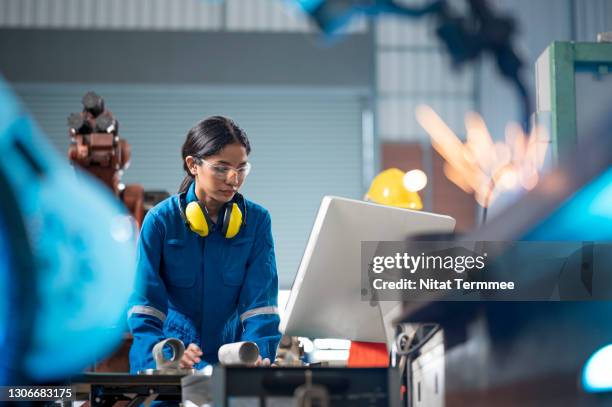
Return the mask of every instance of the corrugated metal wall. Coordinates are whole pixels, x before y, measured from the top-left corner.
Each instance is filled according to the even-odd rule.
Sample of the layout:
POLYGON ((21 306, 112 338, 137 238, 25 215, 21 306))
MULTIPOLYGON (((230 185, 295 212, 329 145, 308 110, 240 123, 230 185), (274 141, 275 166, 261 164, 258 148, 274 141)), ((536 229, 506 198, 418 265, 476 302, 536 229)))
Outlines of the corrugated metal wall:
POLYGON ((245 196, 267 207, 272 216, 281 286, 289 289, 304 250, 321 198, 327 194, 356 198, 361 197, 361 106, 358 91, 312 90, 308 91, 290 90, 280 91, 168 86, 106 85, 61 85, 19 84, 16 89, 44 131, 62 154, 66 153, 68 141, 66 119, 69 113, 80 109, 80 99, 85 92, 93 89, 104 97, 108 106, 120 121, 121 135, 131 143, 133 154, 131 165, 124 177, 124 182, 142 183, 148 189, 164 189, 174 194, 183 177, 180 150, 187 130, 200 119, 213 114, 222 114, 232 117, 247 131, 253 146, 252 156, 253 170, 243 189, 245 196))
MULTIPOLYGON (((313 25, 291 0, 0 0, 0 27, 41 28, 112 29, 181 30, 273 31, 286 32, 315 32, 313 25)), ((360 20, 351 26, 351 32, 363 32, 366 28, 365 20, 360 20)))
MULTIPOLYGON (((377 55, 378 129, 382 141, 424 140, 424 134, 414 119, 414 107, 420 103, 429 103, 459 136, 464 133, 463 117, 465 112, 476 107, 477 98, 475 86, 476 72, 473 64, 465 67, 462 72, 457 73, 451 67, 446 51, 441 49, 431 26, 423 19, 419 20, 384 17, 377 21, 377 55)), ((566 27, 568 32, 573 24, 572 40, 581 41, 595 41, 597 32, 612 31, 612 0, 545 0, 525 1, 518 4, 497 0, 492 1, 499 12, 507 12, 519 19, 518 41, 528 41, 518 49, 527 61, 527 72, 533 72, 532 62, 551 40, 568 40, 564 37, 548 38, 556 27, 566 27), (543 14, 539 12, 543 9, 549 11, 550 21, 542 22, 543 14), (538 17, 537 22, 524 18, 524 14, 533 13, 538 17), (558 20, 563 9, 570 18, 558 20), (544 39, 544 43, 536 45, 537 39, 544 39)), ((510 111, 516 107, 515 97, 511 93, 510 97, 497 98, 494 109, 504 115, 503 124, 518 117, 510 111), (498 109, 501 103, 506 109, 498 109)), ((494 87, 508 87, 495 70, 493 74, 495 80, 494 87)), ((497 136, 503 133, 503 125, 492 126, 502 129, 494 132, 497 136)), ((528 73, 525 78, 532 84, 532 75, 528 73)), ((461 1, 454 1, 455 6, 466 5, 461 1)))
POLYGON ((0 5, 0 26, 7 27, 36 28, 127 29, 216 29, 220 26, 222 5, 218 2, 208 2, 193 0, 107 0, 103 1, 93 0, 1 0, 0 5))
POLYGON ((411 141, 428 142, 428 137, 415 120, 414 112, 417 105, 424 103, 431 105, 458 135, 464 133, 463 116, 466 111, 474 109, 475 99, 475 75, 473 67, 468 67, 459 73, 453 70, 446 52, 436 38, 428 19, 417 20, 393 17, 383 17, 376 22, 376 59, 378 111, 378 130, 381 141, 411 141))
POLYGON ((286 31, 309 32, 314 31, 313 25, 297 7, 292 7, 289 1, 269 0, 226 0, 226 29, 232 31, 286 31))
POLYGON ((612 1, 608 0, 574 0, 572 3, 575 26, 575 40, 580 41, 596 41, 596 37, 597 33, 607 31, 612 31, 612 1))

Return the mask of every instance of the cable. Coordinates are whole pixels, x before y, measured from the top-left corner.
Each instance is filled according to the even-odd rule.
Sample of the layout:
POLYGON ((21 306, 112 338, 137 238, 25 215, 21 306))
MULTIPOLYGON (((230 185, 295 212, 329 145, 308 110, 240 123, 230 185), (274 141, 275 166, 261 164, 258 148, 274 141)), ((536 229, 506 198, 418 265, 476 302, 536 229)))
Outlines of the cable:
POLYGON ((397 355, 402 356, 410 356, 417 352, 440 330, 440 325, 436 323, 425 323, 420 325, 412 339, 405 333, 401 333, 396 337, 396 341, 397 355), (419 336, 419 330, 423 330, 429 327, 431 329, 425 336, 421 338, 417 344, 410 348, 411 343, 419 336), (409 347, 406 349, 407 345, 409 347))

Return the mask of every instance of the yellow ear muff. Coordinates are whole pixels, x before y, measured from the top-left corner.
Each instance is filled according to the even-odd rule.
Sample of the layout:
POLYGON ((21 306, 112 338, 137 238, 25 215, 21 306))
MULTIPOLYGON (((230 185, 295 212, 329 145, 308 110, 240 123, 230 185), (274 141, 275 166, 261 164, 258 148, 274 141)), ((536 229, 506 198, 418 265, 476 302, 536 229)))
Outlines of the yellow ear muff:
POLYGON ((243 216, 238 204, 232 202, 231 210, 227 224, 223 231, 226 238, 232 238, 236 236, 240 230, 243 220, 243 216))
POLYGON ((201 236, 206 237, 209 233, 209 226, 208 221, 206 215, 203 210, 197 202, 190 202, 187 206, 185 211, 185 215, 189 224, 191 230, 201 236))

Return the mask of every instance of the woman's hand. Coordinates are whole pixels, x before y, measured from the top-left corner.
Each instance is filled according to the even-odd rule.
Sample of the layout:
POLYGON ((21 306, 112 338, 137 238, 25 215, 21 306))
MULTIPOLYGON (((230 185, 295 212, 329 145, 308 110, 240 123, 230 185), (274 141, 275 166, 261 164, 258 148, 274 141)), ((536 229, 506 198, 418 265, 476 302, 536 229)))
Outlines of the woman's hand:
POLYGON ((193 365, 198 363, 201 361, 201 357, 203 353, 199 346, 191 342, 187 348, 184 353, 179 363, 180 368, 185 369, 189 369, 193 368, 193 365))
POLYGON ((270 367, 271 364, 270 359, 266 358, 264 359, 263 360, 261 356, 259 356, 257 361, 255 362, 253 366, 258 367, 270 367))

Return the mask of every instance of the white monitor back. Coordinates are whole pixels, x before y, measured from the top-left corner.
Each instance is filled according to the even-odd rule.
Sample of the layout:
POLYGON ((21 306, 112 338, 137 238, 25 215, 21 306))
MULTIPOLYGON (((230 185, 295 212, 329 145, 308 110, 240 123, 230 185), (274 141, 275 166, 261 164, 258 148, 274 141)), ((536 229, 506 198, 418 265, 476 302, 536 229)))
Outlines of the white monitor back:
MULTIPOLYGON (((362 201, 327 196, 323 199, 292 288, 280 329, 286 335, 320 338, 338 338, 374 342, 385 342, 387 338, 381 313, 396 307, 386 303, 382 310, 377 306, 373 306, 361 297, 361 241, 403 241, 410 235, 429 233, 448 233, 453 231, 456 222, 452 217, 430 213, 385 206, 362 201)), ((376 253, 368 253, 369 258, 376 253)))

